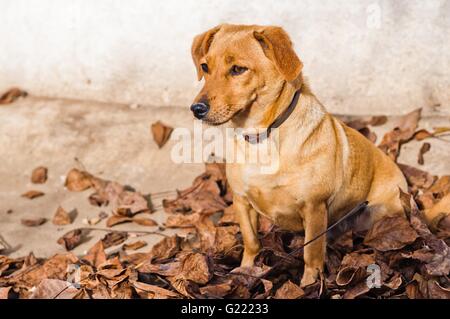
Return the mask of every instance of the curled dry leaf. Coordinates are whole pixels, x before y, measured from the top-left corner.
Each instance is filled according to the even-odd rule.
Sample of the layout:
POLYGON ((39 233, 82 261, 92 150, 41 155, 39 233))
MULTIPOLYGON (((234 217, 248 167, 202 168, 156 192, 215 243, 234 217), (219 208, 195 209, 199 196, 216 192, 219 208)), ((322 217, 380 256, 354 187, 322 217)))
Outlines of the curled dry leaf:
POLYGON ((375 259, 373 254, 365 254, 356 252, 352 252, 352 253, 345 255, 343 259, 339 270, 336 277, 336 281, 337 285, 342 286, 346 286, 353 282, 357 282, 366 276, 366 267, 371 264, 375 264, 375 259))
POLYGON ((31 182, 35 184, 42 184, 46 182, 47 181, 47 177, 48 169, 45 167, 41 166, 36 168, 32 171, 31 180, 31 182))
POLYGON ((401 145, 406 142, 413 138, 415 132, 421 115, 421 109, 418 109, 400 118, 396 127, 391 131, 385 134, 379 146, 379 148, 395 161, 397 159, 400 149, 401 145))
POLYGON ((401 216, 397 216, 393 217, 385 217, 375 223, 364 238, 364 244, 374 248, 380 251, 398 250, 409 244, 413 243, 418 238, 418 234, 416 232, 410 225, 407 219, 401 216))
POLYGON ((274 298, 277 299, 298 299, 302 297, 305 293, 300 287, 288 280, 276 291, 274 298))
POLYGON ((132 218, 124 216, 112 215, 114 216, 109 217, 106 223, 107 227, 112 227, 116 225, 124 223, 131 222, 132 218))
POLYGON ((71 217, 70 216, 68 212, 64 210, 61 206, 59 206, 56 211, 52 221, 53 223, 53 224, 61 226, 62 225, 67 225, 72 223, 71 217))
POLYGON ((35 190, 31 190, 22 194, 21 196, 26 198, 31 199, 37 198, 45 195, 46 194, 40 191, 35 190))
POLYGON ((354 299, 365 294, 370 291, 370 289, 365 281, 363 280, 363 281, 358 283, 352 287, 351 287, 345 291, 344 295, 341 297, 344 299, 354 299))
POLYGON ((22 90, 18 88, 11 88, 0 97, 0 105, 3 104, 9 104, 21 97, 25 97, 27 96, 27 92, 22 90))
POLYGON ((416 273, 413 278, 414 282, 409 284, 406 290, 409 299, 415 299, 450 299, 450 288, 442 286, 435 278, 427 279, 420 275, 421 274, 416 273))
POLYGON ((159 121, 156 122, 151 125, 151 129, 154 141, 155 141, 159 148, 162 148, 166 143, 169 139, 173 129, 172 127, 166 125, 159 121))
POLYGON ((21 224, 28 227, 34 227, 39 226, 45 223, 48 220, 45 218, 37 218, 35 219, 21 219, 21 224))

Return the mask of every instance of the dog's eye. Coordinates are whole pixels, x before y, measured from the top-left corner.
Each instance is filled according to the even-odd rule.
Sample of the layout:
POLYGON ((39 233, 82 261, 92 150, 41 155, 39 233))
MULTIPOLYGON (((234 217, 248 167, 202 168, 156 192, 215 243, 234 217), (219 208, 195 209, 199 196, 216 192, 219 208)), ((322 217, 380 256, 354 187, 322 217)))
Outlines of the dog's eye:
POLYGON ((208 73, 209 69, 208 70, 208 65, 206 63, 202 63, 201 66, 201 67, 203 71, 203 72, 208 73))
POLYGON ((234 64, 230 70, 230 74, 233 76, 241 75, 242 74, 246 71, 248 70, 248 68, 235 65, 234 64))

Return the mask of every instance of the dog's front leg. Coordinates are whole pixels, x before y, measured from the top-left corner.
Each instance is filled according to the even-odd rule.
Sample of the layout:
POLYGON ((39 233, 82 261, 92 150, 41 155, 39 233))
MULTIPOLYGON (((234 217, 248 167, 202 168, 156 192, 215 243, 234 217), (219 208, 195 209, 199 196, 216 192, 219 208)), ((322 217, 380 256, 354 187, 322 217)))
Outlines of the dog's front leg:
POLYGON ((260 243, 258 239, 258 217, 257 213, 251 206, 247 200, 241 196, 234 194, 233 199, 233 207, 238 219, 242 236, 243 237, 244 247, 243 257, 241 262, 241 266, 245 267, 249 267, 253 266, 255 258, 259 252, 261 248, 260 243))
MULTIPOLYGON (((314 283, 323 271, 326 251, 326 235, 325 234, 304 248, 304 260, 305 264, 304 273, 301 282, 301 286, 304 287, 314 283)), ((308 242, 327 229, 327 211, 325 203, 320 204, 306 204, 303 210, 305 233, 305 242, 308 242)))

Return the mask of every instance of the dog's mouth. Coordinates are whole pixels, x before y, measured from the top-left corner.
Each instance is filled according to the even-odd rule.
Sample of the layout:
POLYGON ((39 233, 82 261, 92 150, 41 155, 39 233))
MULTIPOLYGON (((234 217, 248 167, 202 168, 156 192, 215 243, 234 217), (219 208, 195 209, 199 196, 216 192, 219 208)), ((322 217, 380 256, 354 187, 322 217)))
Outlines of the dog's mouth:
POLYGON ((235 111, 231 112, 232 107, 230 106, 226 107, 226 114, 223 114, 223 113, 218 116, 206 116, 203 120, 203 122, 209 125, 214 126, 218 126, 224 124, 228 122, 237 116, 244 113, 246 111, 248 111, 251 106, 255 101, 257 99, 255 99, 250 101, 250 102, 246 104, 237 105, 233 106, 238 108, 235 111))
POLYGON ((238 109, 238 110, 224 117, 219 118, 215 117, 207 117, 203 119, 203 122, 209 125, 214 126, 218 126, 226 123, 233 119, 236 116, 244 110, 242 109, 238 109))

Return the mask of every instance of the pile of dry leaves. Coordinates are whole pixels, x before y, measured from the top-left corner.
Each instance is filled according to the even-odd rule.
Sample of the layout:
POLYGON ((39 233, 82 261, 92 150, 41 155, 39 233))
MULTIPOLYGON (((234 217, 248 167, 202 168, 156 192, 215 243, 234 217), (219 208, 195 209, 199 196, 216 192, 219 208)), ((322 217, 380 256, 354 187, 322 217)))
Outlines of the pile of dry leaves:
MULTIPOLYGON (((40 259, 31 254, 20 259, 0 255, 0 298, 241 298, 414 298, 450 298, 449 274, 450 270, 450 217, 441 213, 450 207, 450 176, 436 177, 416 168, 400 165, 410 184, 410 194, 401 194, 408 218, 386 218, 378 222, 366 233, 345 232, 328 244, 325 273, 319 282, 303 289, 299 285, 304 265, 302 252, 291 254, 304 243, 303 234, 285 231, 273 225, 267 219, 261 218, 259 233, 263 248, 253 268, 239 268, 243 246, 239 228, 233 213, 231 191, 226 180, 224 164, 206 164, 206 171, 195 179, 191 187, 178 192, 176 198, 162 201, 167 217, 164 227, 180 229, 178 235, 164 238, 146 253, 129 252, 146 244, 140 240, 125 246, 119 251, 107 255, 105 248, 122 244, 127 237, 128 233, 112 231, 90 249, 85 256, 76 256, 70 252, 81 240, 86 229, 75 229, 63 236, 59 241, 69 251, 47 259, 40 259), (380 286, 369 289, 367 284, 368 266, 374 264, 380 268, 380 286), (424 211, 433 218, 426 223, 424 219, 424 211)), ((88 200, 94 205, 110 207, 112 214, 107 221, 108 228, 124 222, 134 222, 144 225, 157 226, 152 219, 140 216, 152 213, 151 198, 117 183, 100 179, 84 171, 73 169, 68 173, 65 187, 72 191, 94 189, 88 200)), ((447 130, 442 128, 432 132, 417 129, 420 110, 406 115, 395 129, 384 136, 379 147, 396 161, 401 145, 413 139, 420 140, 437 136, 447 130)), ((348 123, 375 143, 376 137, 369 127, 385 123, 383 116, 348 123)), ((70 215, 59 209, 54 219, 61 223, 70 223, 70 215)), ((46 171, 41 167, 32 175, 36 182, 45 182, 46 171)), ((102 217, 95 217, 92 224, 102 217)))

